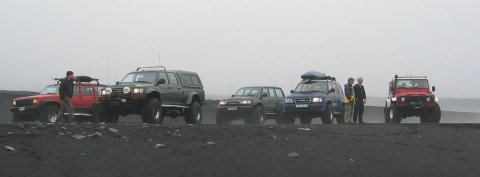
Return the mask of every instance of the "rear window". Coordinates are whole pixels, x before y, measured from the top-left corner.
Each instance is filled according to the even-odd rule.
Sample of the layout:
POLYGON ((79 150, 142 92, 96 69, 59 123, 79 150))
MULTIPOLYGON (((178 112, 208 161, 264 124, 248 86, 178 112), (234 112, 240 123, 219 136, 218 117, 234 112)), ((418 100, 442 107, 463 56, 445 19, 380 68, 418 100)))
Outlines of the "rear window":
POLYGON ((198 76, 195 75, 191 75, 191 80, 192 78, 193 85, 197 86, 201 86, 201 83, 198 77, 198 76))
POLYGON ((201 87, 202 85, 202 84, 198 76, 193 74, 180 74, 181 80, 183 84, 183 85, 192 86, 196 86, 201 87))
POLYGON ((185 74, 181 74, 181 79, 183 84, 186 85, 192 85, 192 80, 190 76, 191 75, 185 74))

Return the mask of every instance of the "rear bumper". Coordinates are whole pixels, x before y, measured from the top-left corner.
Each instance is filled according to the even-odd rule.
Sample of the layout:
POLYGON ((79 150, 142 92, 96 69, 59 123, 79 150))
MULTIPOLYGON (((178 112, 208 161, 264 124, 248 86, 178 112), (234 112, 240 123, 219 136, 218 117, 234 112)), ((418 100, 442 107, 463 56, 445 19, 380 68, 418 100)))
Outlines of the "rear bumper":
POLYGON ((40 110, 40 107, 36 106, 27 106, 25 107, 11 107, 10 110, 12 113, 27 114, 38 114, 40 110))

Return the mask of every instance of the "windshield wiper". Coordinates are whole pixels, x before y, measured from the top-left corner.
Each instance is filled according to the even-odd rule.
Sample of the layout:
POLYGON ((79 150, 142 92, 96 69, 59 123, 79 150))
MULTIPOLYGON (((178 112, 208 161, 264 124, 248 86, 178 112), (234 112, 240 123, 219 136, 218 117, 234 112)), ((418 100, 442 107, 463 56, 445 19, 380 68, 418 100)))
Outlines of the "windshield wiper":
POLYGON ((135 81, 135 83, 150 83, 152 82, 144 81, 135 81))

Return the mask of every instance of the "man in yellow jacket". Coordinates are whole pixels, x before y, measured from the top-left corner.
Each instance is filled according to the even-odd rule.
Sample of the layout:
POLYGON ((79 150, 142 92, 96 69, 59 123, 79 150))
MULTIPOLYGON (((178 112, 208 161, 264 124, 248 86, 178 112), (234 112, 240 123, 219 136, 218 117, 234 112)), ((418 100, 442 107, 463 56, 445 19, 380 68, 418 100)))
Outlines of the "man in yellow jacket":
POLYGON ((349 78, 348 81, 348 83, 344 85, 345 101, 344 99, 345 117, 345 122, 349 124, 353 124, 353 114, 354 110, 355 96, 353 86, 355 80, 353 78, 349 78))

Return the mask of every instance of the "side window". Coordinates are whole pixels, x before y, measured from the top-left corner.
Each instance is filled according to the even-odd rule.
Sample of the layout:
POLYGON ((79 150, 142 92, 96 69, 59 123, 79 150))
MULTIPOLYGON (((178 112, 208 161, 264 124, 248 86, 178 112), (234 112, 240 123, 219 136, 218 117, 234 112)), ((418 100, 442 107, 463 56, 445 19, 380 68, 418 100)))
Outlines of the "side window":
POLYGON ((192 79, 191 79, 190 75, 186 74, 180 74, 181 80, 184 85, 190 85, 194 84, 192 83, 192 79))
POLYGON ((166 84, 170 83, 168 81, 167 74, 163 72, 162 71, 159 75, 159 79, 158 77, 159 81, 161 79, 165 79, 165 83, 166 81, 165 85, 166 84))
POLYGON ((341 94, 343 94, 343 90, 341 86, 339 85, 341 84, 335 83, 336 89, 336 93, 341 94))
POLYGON ((191 75, 191 80, 192 78, 193 85, 197 86, 201 86, 201 84, 199 78, 195 75, 191 75))
POLYGON ((333 87, 332 83, 330 80, 328 83, 328 91, 329 91, 333 88, 336 88, 334 87, 333 87))
POLYGON ((173 73, 168 73, 167 76, 168 74, 168 79, 170 84, 173 85, 179 85, 178 79, 177 78, 175 74, 173 73))
POLYGON ((103 86, 97 86, 96 89, 96 95, 101 95, 101 91, 106 88, 103 86))
POLYGON ((73 90, 73 94, 74 96, 78 96, 80 92, 80 90, 79 85, 75 85, 73 90))
POLYGON ((82 86, 82 92, 84 96, 90 96, 94 95, 93 92, 93 87, 91 86, 82 86))
POLYGON ((283 98, 284 96, 284 94, 282 90, 280 89, 275 89, 276 95, 278 97, 283 98))
POLYGON ((272 88, 268 88, 269 93, 269 97, 276 97, 275 91, 276 90, 272 88))
POLYGON ((268 94, 269 96, 268 91, 268 89, 267 88, 263 88, 262 91, 262 96, 266 94, 267 96, 268 97, 269 97, 268 94))

